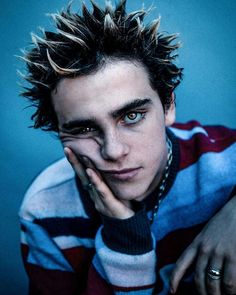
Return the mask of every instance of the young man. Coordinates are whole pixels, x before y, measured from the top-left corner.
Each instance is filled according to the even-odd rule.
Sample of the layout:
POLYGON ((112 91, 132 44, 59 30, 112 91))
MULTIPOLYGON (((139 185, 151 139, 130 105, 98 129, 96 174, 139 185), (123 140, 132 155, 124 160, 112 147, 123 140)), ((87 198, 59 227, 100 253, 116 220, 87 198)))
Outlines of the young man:
POLYGON ((184 124, 174 124, 175 118, 174 88, 180 83, 182 70, 174 64, 174 52, 179 46, 173 43, 176 35, 166 36, 158 32, 159 19, 145 27, 143 20, 146 13, 142 10, 127 14, 125 10, 125 1, 121 1, 114 10, 108 5, 104 11, 93 3, 93 13, 89 12, 84 5, 82 15, 67 11, 53 15, 57 26, 57 33, 45 32, 43 37, 33 36, 34 47, 24 58, 27 64, 29 73, 26 79, 33 85, 24 93, 38 107, 33 117, 36 127, 58 132, 67 160, 63 159, 49 167, 36 179, 26 194, 20 213, 22 229, 22 251, 26 269, 30 279, 29 294, 103 294, 165 294, 176 292, 180 294, 221 294, 226 291, 230 294, 236 293, 235 249, 234 226, 236 222, 234 215, 235 202, 236 162, 234 155, 236 151, 236 132, 223 127, 204 127, 195 121, 184 124))

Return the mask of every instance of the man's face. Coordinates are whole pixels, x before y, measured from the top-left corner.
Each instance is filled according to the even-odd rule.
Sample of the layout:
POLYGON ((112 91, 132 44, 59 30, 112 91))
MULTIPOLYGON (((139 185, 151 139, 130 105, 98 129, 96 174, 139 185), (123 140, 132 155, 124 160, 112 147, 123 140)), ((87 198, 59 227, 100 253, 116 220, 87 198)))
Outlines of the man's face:
POLYGON ((151 88, 146 70, 138 63, 132 63, 128 61, 113 61, 107 63, 103 68, 92 74, 75 78, 66 78, 60 81, 56 89, 52 94, 54 107, 57 114, 59 125, 59 133, 63 146, 71 148, 77 156, 85 156, 90 159, 105 181, 112 190, 116 197, 125 200, 141 200, 158 184, 167 160, 167 152, 165 126, 174 123, 174 106, 164 113, 160 99, 157 93, 151 88))

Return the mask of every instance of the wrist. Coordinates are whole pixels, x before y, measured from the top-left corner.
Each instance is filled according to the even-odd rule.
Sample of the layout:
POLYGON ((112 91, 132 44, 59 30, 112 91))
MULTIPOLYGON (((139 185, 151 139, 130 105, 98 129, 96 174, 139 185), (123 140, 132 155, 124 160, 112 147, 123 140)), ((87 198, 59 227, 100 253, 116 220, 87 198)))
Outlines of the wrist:
POLYGON ((135 206, 135 213, 132 217, 125 219, 118 219, 109 217, 102 215, 102 220, 104 226, 102 230, 102 235, 104 243, 111 249, 118 252, 133 255, 143 254, 148 252, 153 249, 153 244, 150 226, 145 209, 141 203, 136 202, 135 206))

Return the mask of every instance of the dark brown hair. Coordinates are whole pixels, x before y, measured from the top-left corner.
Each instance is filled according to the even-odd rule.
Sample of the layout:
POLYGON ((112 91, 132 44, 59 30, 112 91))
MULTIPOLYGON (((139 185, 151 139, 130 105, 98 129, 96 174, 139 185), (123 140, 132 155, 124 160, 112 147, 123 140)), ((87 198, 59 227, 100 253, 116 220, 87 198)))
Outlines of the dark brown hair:
POLYGON ((159 93, 163 107, 167 110, 172 100, 171 95, 173 91, 180 82, 182 75, 182 68, 178 68, 174 63, 176 56, 174 53, 179 47, 179 43, 172 44, 178 35, 168 35, 158 32, 160 22, 159 18, 146 25, 144 23, 144 18, 148 12, 143 9, 129 13, 126 12, 126 0, 120 0, 114 9, 109 3, 103 9, 99 7, 91 0, 93 10, 91 13, 83 3, 81 14, 72 12, 70 5, 62 12, 51 15, 55 22, 56 28, 56 32, 48 31, 42 32, 42 36, 32 35, 33 48, 27 51, 23 57, 27 67, 27 73, 24 77, 29 83, 30 86, 24 88, 23 96, 27 97, 37 109, 31 118, 34 122, 34 128, 41 128, 44 130, 49 130, 58 131, 57 117, 53 108, 51 97, 51 93, 55 88, 59 80, 65 77, 74 77, 87 74, 97 70, 106 60, 115 58, 131 60, 140 62, 148 71, 151 86, 159 93))

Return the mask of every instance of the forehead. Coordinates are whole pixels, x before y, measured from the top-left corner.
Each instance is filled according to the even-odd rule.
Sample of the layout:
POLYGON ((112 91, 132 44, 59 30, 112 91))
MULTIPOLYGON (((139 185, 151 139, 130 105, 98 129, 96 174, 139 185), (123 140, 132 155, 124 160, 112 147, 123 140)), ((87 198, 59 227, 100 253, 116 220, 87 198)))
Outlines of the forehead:
POLYGON ((117 109, 121 106, 137 98, 152 97, 158 96, 156 92, 151 88, 147 72, 143 66, 137 62, 123 61, 113 61, 107 63, 95 73, 74 78, 65 78, 58 83, 56 90, 52 94, 53 104, 59 120, 77 119, 77 117, 84 117, 89 115, 95 117, 102 115, 103 116, 117 109))

